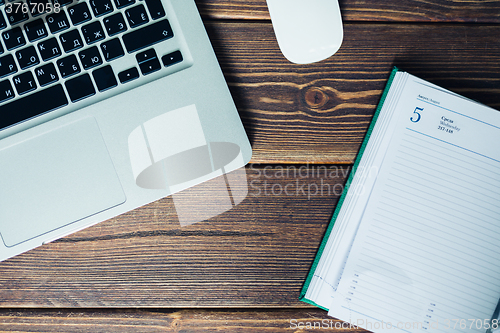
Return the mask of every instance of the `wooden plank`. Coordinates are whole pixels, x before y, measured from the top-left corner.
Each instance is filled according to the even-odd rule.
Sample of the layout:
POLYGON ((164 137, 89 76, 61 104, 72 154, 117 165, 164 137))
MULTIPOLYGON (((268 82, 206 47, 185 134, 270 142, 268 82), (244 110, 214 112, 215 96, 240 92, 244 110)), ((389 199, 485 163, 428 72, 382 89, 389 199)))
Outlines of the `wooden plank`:
MULTIPOLYGON (((298 300, 299 293, 349 172, 348 168, 333 166, 282 166, 278 165, 258 166, 252 165, 247 168, 248 195, 245 200, 233 209, 211 219, 181 228, 178 221, 172 198, 164 199, 0 263, 0 308, 71 307, 159 307, 308 307, 298 300)), ((222 198, 228 191, 216 191, 211 182, 203 184, 204 198, 222 198)))
POLYGON ((209 22, 207 26, 211 39, 254 149, 253 162, 260 163, 352 163, 356 155, 391 70, 394 65, 439 85, 498 109, 500 103, 500 25, 450 25, 420 24, 416 25, 394 24, 346 24, 344 43, 338 53, 323 62, 306 65, 291 64, 283 58, 275 41, 271 24, 257 22, 237 23, 229 22, 215 23, 209 22))
POLYGON ((274 332, 298 332, 311 333, 321 331, 328 331, 357 333, 368 332, 357 328, 349 329, 352 325, 327 316, 326 311, 311 308, 307 309, 272 310, 246 310, 234 311, 194 310, 190 309, 167 312, 140 310, 104 310, 71 311, 67 310, 51 311, 36 311, 32 310, 10 311, 0 311, 0 331, 5 332, 84 332, 95 331, 112 333, 161 332, 188 332, 192 333, 221 332, 258 333, 274 332))
MULTIPOLYGON (((338 0, 344 22, 356 21, 407 22, 461 22, 484 23, 500 23, 500 3, 496 1, 468 1, 452 0, 448 1, 432 0, 427 1, 421 0, 401 0, 383 1, 355 0, 338 0)), ((265 0, 195 0, 205 19, 246 19, 257 20, 270 19, 265 0)))
POLYGON ((195 0, 200 13, 205 20, 216 19, 216 20, 227 19, 238 19, 261 20, 269 20, 270 18, 265 0, 230 0, 226 1, 208 0, 195 0))

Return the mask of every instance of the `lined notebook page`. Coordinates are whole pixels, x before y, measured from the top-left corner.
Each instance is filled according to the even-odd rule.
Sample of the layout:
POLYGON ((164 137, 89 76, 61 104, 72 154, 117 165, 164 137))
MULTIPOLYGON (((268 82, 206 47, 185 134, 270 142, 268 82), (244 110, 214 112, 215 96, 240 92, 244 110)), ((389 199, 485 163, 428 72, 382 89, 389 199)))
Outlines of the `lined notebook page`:
POLYGON ((328 309, 331 303, 332 294, 335 292, 340 280, 347 256, 354 240, 363 211, 355 207, 360 205, 365 206, 381 165, 383 158, 377 151, 386 150, 390 142, 391 135, 394 131, 394 109, 396 101, 395 97, 401 92, 405 82, 396 82, 387 96, 387 102, 383 107, 371 133, 370 139, 362 156, 361 161, 356 171, 347 195, 342 205, 329 238, 313 276, 305 298, 312 300, 318 305, 328 309))
POLYGON ((434 332, 485 332, 487 323, 494 312, 500 296, 500 204, 500 151, 497 147, 500 140, 500 113, 483 106, 425 85, 423 81, 413 78, 408 83, 397 107, 398 129, 389 148, 364 214, 339 285, 330 308, 330 315, 375 332, 424 332, 430 330, 434 332))

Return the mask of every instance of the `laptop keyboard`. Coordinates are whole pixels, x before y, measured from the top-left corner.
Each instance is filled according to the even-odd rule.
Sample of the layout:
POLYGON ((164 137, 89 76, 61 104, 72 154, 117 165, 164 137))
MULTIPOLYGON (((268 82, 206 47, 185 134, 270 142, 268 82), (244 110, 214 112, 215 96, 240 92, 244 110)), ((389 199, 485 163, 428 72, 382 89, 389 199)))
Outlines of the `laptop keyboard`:
POLYGON ((185 57, 187 52, 180 43, 176 42, 176 33, 172 30, 169 14, 161 0, 33 0, 8 2, 0 1, 0 130, 55 110, 68 109, 60 114, 70 112, 190 66, 185 57))

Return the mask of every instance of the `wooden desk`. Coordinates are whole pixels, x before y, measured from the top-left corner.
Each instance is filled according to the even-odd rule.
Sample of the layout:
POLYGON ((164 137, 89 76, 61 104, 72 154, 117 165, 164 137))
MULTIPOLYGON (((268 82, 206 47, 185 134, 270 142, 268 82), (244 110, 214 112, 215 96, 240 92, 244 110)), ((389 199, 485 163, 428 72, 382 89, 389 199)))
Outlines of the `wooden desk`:
POLYGON ((325 61, 310 65, 293 65, 283 58, 275 41, 264 0, 196 0, 254 149, 253 162, 247 169, 250 185, 248 198, 234 209, 212 219, 182 229, 178 224, 172 200, 167 198, 11 259, 0 264, 0 331, 119 332, 181 331, 188 332, 222 331, 227 332, 318 332, 318 329, 302 330, 292 324, 330 320, 325 312, 298 301, 298 295, 322 237, 391 69, 395 65, 425 79, 500 110, 500 2, 446 0, 392 0, 384 1, 340 0, 344 20, 345 36, 343 46, 336 55, 325 61))

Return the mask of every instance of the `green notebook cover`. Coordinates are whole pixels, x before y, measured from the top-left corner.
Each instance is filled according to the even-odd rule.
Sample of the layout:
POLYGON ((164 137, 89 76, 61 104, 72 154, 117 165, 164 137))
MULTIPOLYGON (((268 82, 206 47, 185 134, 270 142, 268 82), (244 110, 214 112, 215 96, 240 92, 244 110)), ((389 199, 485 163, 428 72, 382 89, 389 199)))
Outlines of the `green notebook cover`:
MULTIPOLYGON (((307 290, 323 252, 341 208, 348 191, 344 190, 338 202, 335 210, 319 248, 311 268, 300 293, 299 300, 321 308, 328 311, 329 310, 306 298, 305 297, 307 290)), ((345 189, 349 189, 349 188, 357 169, 374 127, 379 115, 395 76, 399 69, 395 66, 391 73, 386 86, 381 97, 381 99, 377 107, 366 135, 363 141, 345 186, 345 189)))

